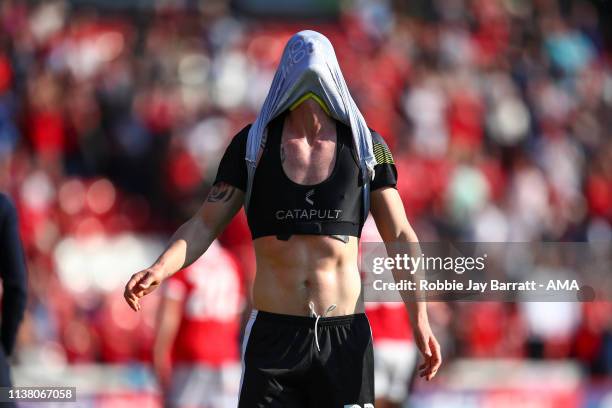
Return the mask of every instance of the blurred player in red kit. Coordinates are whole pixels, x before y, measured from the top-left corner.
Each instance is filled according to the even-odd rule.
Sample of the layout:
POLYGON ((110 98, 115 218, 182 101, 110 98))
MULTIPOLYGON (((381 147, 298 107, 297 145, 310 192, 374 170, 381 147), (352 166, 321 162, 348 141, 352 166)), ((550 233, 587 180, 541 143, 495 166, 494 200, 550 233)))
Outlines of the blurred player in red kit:
POLYGON ((198 407, 215 408, 236 407, 238 402, 238 390, 241 372, 239 342, 241 314, 244 306, 243 285, 238 265, 230 253, 215 241, 205 255, 190 266, 182 270, 167 280, 163 288, 154 349, 154 369, 164 391, 165 407, 194 408, 198 407))
MULTIPOLYGON (((401 302, 366 302, 366 314, 370 323, 374 342, 375 406, 379 408, 400 408, 406 400, 410 381, 415 372, 417 359, 417 349, 412 335, 409 317, 401 302)), ((362 231, 362 242, 382 242, 382 239, 372 219, 368 218, 362 231)))
POLYGON ((374 342, 374 361, 376 408, 400 408, 407 397, 409 383, 416 369, 417 355, 417 349, 412 337, 409 319, 408 315, 401 302, 367 302, 366 307, 366 313, 371 325, 374 342))

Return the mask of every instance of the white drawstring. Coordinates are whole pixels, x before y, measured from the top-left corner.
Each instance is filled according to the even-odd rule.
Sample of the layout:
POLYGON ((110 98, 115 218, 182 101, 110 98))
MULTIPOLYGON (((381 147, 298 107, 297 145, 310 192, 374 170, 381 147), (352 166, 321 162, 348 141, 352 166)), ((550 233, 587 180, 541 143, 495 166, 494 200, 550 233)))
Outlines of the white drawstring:
POLYGON ((320 348, 318 340, 318 322, 321 317, 326 317, 328 313, 332 311, 336 308, 336 304, 333 304, 329 306, 326 310, 323 315, 318 315, 315 310, 314 304, 311 300, 309 303, 309 307, 311 314, 312 317, 316 317, 314 329, 315 335, 315 340, 316 346, 318 351, 320 351, 320 348))

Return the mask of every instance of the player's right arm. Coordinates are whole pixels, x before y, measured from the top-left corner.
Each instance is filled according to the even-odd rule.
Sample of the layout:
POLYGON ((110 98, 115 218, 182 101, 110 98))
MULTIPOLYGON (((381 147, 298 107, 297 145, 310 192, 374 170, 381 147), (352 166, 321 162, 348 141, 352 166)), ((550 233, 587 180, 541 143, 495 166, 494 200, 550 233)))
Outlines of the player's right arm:
POLYGON ((201 208, 193 217, 176 230, 171 238, 167 247, 152 266, 133 275, 125 286, 124 297, 130 307, 137 312, 140 308, 139 299, 155 290, 163 280, 181 269, 190 265, 202 255, 240 209, 244 200, 244 192, 223 181, 215 184, 201 208))
POLYGON ((140 310, 139 299, 156 289, 164 279, 192 263, 201 256, 239 210, 244 201, 247 182, 247 172, 245 162, 246 146, 250 125, 242 129, 233 139, 227 148, 220 163, 215 181, 211 190, 205 202, 197 213, 177 230, 171 238, 168 246, 152 266, 133 275, 126 285, 124 293, 125 299, 131 308, 136 311, 140 310))

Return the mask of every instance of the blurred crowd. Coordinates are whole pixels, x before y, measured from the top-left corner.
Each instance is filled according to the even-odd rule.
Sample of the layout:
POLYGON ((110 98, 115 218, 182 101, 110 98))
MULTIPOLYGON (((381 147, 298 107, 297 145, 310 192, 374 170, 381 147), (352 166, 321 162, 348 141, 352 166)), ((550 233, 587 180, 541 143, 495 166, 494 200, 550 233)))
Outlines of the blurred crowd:
MULTIPOLYGON (((399 174, 398 188, 413 226, 422 241, 612 241, 612 39, 602 30, 606 23, 591 1, 453 0, 422 2, 355 0, 333 21, 258 20, 237 14, 226 1, 202 2, 185 8, 163 1, 143 10, 100 10, 65 1, 26 2, 0 1, 0 188, 15 198, 29 265, 31 296, 19 344, 21 362, 109 362, 150 361, 154 320, 154 299, 139 316, 129 312, 121 297, 121 287, 93 287, 78 291, 58 273, 58 246, 68 238, 76 240, 129 233, 135 236, 167 236, 199 206, 211 185, 221 155, 234 134, 254 119, 265 97, 286 40, 303 27, 319 30, 331 39, 350 89, 369 126, 383 135, 392 150, 399 174)), ((448 356, 473 357, 577 358, 593 376, 612 373, 612 315, 609 303, 515 305, 498 303, 433 305, 432 315, 448 356)), ((238 257, 246 281, 253 273, 250 236, 242 213, 219 241, 238 257)))

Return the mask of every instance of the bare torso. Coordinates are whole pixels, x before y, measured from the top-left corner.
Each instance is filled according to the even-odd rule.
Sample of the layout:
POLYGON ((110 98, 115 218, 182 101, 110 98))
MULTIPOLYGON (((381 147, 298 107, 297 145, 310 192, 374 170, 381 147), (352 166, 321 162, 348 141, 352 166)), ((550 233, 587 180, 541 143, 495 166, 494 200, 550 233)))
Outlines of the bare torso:
MULTIPOLYGON (((357 265, 358 239, 352 236, 347 243, 328 236, 308 235, 294 235, 286 242, 270 236, 258 238, 254 242, 257 265, 257 272, 253 290, 253 302, 256 309, 277 313, 297 315, 309 315, 308 303, 313 301, 317 313, 322 314, 332 303, 337 306, 328 316, 343 315, 363 312, 363 304, 361 296, 361 282, 357 265)), ((281 142, 281 159, 286 175, 296 183, 308 185, 320 183, 330 176, 336 158, 336 131, 335 122, 325 114, 313 100, 305 102, 286 117, 281 142)))
POLYGON ((257 273, 253 289, 253 300, 255 308, 271 312, 296 315, 309 315, 308 305, 311 300, 314 304, 317 313, 322 313, 332 304, 338 305, 329 315, 342 315, 363 312, 363 303, 361 299, 361 282, 357 266, 357 238, 351 237, 349 243, 344 243, 333 238, 324 236, 303 236, 293 235, 289 241, 280 241, 273 237, 258 238, 254 243, 257 260, 257 273))

